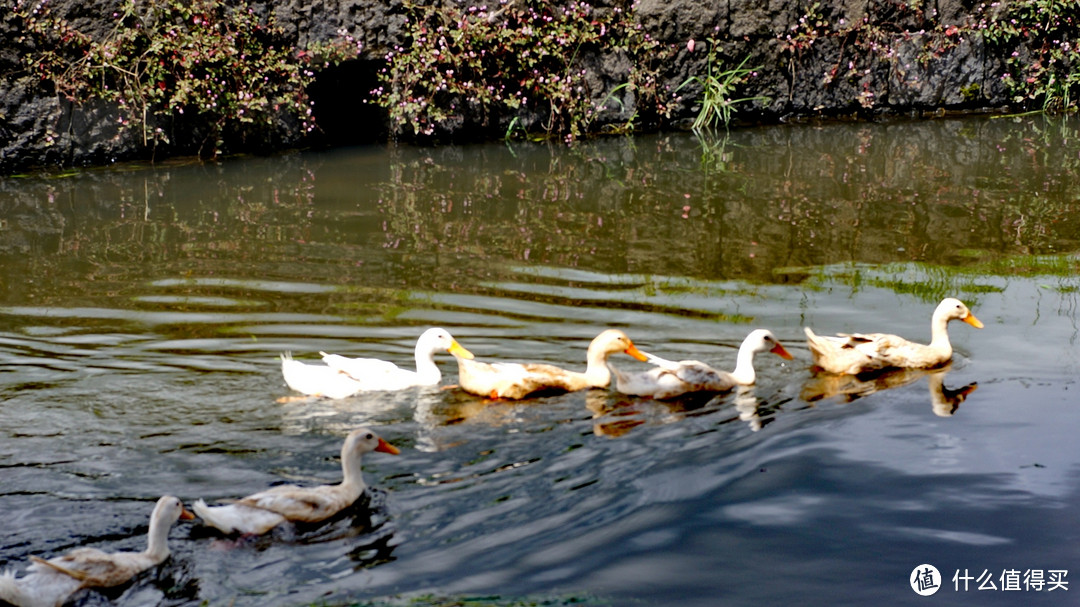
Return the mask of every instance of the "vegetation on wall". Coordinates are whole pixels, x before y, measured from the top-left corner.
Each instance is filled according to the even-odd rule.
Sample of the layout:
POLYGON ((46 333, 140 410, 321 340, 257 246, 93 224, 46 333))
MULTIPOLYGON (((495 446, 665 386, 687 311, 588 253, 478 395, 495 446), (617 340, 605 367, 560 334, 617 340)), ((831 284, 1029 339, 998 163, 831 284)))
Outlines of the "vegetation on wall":
POLYGON ((943 54, 953 43, 955 32, 934 21, 928 16, 926 3, 889 0, 868 7, 871 12, 851 20, 834 5, 815 1, 807 7, 790 29, 776 36, 787 59, 788 76, 792 84, 802 76, 826 89, 845 83, 851 92, 850 106, 873 111, 881 102, 883 68, 895 68, 899 60, 901 44, 915 37, 919 38, 919 61, 925 63, 943 54), (820 54, 828 57, 824 73, 798 74, 806 56, 813 57, 809 65, 819 66, 820 54))
MULTIPOLYGON (((902 46, 914 37, 919 40, 918 62, 924 66, 942 57, 963 42, 980 39, 988 43, 987 67, 995 68, 994 58, 1001 58, 1004 73, 987 72, 988 78, 1000 78, 1010 92, 1013 108, 1030 109, 1034 106, 1043 111, 1075 111, 1080 93, 1080 0, 1021 0, 981 3, 973 9, 974 20, 943 21, 938 16, 937 9, 921 1, 889 0, 872 5, 872 13, 854 21, 830 14, 831 6, 817 2, 810 4, 792 28, 777 37, 787 57, 791 80, 795 80, 799 59, 828 40, 837 54, 834 66, 820 78, 821 86, 828 87, 839 81, 847 81, 855 90, 853 102, 866 109, 876 108, 878 101, 874 91, 882 87, 875 70, 882 65, 896 69, 902 46)), ((966 102, 979 98, 980 86, 976 81, 956 91, 966 102)))
MULTIPOLYGON (((710 129, 722 125, 727 128, 733 116, 737 104, 753 101, 767 101, 767 97, 759 96, 733 99, 735 90, 752 76, 757 68, 749 68, 745 67, 749 57, 743 59, 737 67, 725 70, 718 64, 719 45, 717 40, 711 38, 706 41, 707 49, 706 70, 704 74, 689 77, 678 87, 677 92, 688 85, 695 84, 700 88, 698 114, 691 127, 695 132, 701 129, 710 129)), ((696 43, 692 40, 688 44, 691 53, 696 43)))
POLYGON ((448 127, 468 123, 493 132, 516 131, 574 140, 590 132, 593 123, 604 113, 619 115, 627 104, 637 109, 625 118, 625 129, 632 129, 644 111, 660 117, 669 114, 670 95, 660 83, 661 66, 671 53, 641 29, 630 13, 618 7, 599 8, 582 1, 552 3, 541 0, 524 0, 481 7, 406 1, 406 43, 385 53, 386 66, 380 75, 381 86, 372 92, 375 101, 388 110, 392 128, 396 134, 431 136, 448 127), (600 56, 613 53, 624 67, 613 81, 606 80, 600 56))
POLYGON ((1080 0, 1023 0, 1006 4, 1003 14, 985 16, 978 25, 984 36, 1005 60, 1007 70, 1001 77, 1012 96, 1013 103, 1024 108, 1034 106, 1046 111, 1076 111, 1080 97, 1080 0))
POLYGON ((124 1, 111 19, 116 23, 105 36, 96 38, 79 30, 42 0, 17 2, 14 13, 22 22, 23 38, 17 41, 30 50, 23 59, 26 68, 52 86, 57 94, 77 103, 94 98, 116 103, 122 111, 120 121, 124 127, 141 129, 144 144, 154 147, 171 142, 170 132, 184 128, 198 134, 199 153, 217 154, 228 140, 267 136, 284 116, 296 121, 302 133, 316 128, 305 87, 312 82, 316 71, 331 63, 357 55, 356 41, 346 37, 298 52, 271 15, 263 18, 243 2, 230 6, 215 0, 165 0, 158 2, 124 1))
MULTIPOLYGON (((548 137, 571 141, 599 131, 627 132, 661 126, 687 109, 697 114, 696 126, 727 124, 736 104, 761 97, 738 97, 756 73, 742 65, 723 66, 717 48, 732 41, 717 27, 709 34, 705 61, 694 56, 694 41, 659 41, 648 34, 630 0, 494 0, 486 5, 434 0, 404 0, 393 8, 404 16, 403 26, 376 59, 382 68, 368 100, 386 110, 392 134, 420 139, 467 130, 471 136, 548 137), (672 78, 682 70, 684 80, 676 90, 672 78)), ((4 21, 13 20, 24 71, 38 76, 47 90, 78 104, 100 99, 118 108, 120 128, 136 130, 147 147, 170 146, 170 152, 213 155, 229 149, 296 142, 316 127, 307 90, 322 68, 360 55, 359 43, 346 34, 302 50, 269 13, 260 13, 241 0, 120 0, 109 30, 86 32, 46 0, 15 0, 4 21)), ((961 23, 947 23, 925 1, 885 0, 875 3, 859 18, 847 20, 844 6, 814 1, 801 5, 799 16, 784 32, 739 41, 758 62, 775 48, 786 61, 791 95, 836 104, 836 95, 817 94, 833 86, 850 95, 848 108, 876 112, 897 66, 904 61, 926 67, 967 41, 986 41, 985 73, 963 81, 953 97, 973 106, 985 101, 983 86, 1004 84, 1016 109, 1074 111, 1080 98, 1080 0, 1018 0, 980 4, 961 23)))

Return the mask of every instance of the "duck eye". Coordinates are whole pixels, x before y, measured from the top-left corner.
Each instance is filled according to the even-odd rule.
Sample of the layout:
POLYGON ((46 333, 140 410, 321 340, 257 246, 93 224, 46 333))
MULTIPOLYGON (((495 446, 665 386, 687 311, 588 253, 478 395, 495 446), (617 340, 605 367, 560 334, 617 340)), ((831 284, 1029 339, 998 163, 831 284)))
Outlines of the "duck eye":
POLYGON ((370 440, 374 438, 374 436, 372 433, 368 433, 367 435, 366 433, 366 439, 370 440))

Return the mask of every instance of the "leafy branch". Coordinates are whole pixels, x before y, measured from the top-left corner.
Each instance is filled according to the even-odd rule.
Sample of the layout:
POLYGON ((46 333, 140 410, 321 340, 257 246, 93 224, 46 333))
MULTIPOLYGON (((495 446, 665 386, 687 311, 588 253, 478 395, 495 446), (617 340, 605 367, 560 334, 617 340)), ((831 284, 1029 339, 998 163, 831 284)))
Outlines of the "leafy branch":
POLYGON ((296 52, 271 14, 264 19, 245 3, 229 6, 215 0, 164 0, 160 2, 125 1, 113 16, 116 25, 99 41, 76 29, 41 0, 34 3, 17 3, 15 13, 22 20, 31 51, 23 57, 24 65, 54 86, 56 93, 78 104, 92 98, 115 103, 122 111, 121 126, 141 128, 144 145, 169 144, 168 126, 181 121, 203 136, 199 152, 219 154, 228 135, 238 139, 271 130, 284 114, 296 117, 304 134, 315 129, 311 105, 305 91, 319 68, 357 55, 359 45, 343 33, 341 40, 296 52))

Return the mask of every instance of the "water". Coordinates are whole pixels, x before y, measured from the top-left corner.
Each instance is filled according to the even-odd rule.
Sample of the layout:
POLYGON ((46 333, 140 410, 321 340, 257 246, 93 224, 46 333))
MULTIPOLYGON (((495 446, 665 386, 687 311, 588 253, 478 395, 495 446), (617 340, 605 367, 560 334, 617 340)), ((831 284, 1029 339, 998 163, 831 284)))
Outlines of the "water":
MULTIPOLYGON (((227 161, 219 165, 181 163, 0 180, 0 513, 0 567, 23 571, 29 555, 51 556, 78 546, 140 550, 152 500, 168 492, 187 501, 229 499, 282 482, 338 482, 340 441, 350 429, 365 423, 403 450, 397 457, 374 452, 363 460, 372 503, 323 528, 287 530, 237 546, 188 523, 172 529, 173 559, 153 574, 107 596, 118 605, 300 605, 419 594, 573 599, 596 604, 904 604, 922 601, 907 585, 914 566, 931 562, 947 579, 934 600, 942 604, 1069 604, 1070 591, 1001 590, 1007 571, 1077 571, 1077 377, 1080 122, 1037 118, 761 128, 702 139, 680 134, 604 140, 566 148, 519 144, 423 149, 366 148, 227 161), (739 394, 662 403, 596 391, 496 404, 454 390, 420 389, 330 401, 287 402, 277 358, 282 351, 313 362, 319 349, 410 364, 414 339, 428 326, 444 326, 479 358, 542 361, 581 369, 588 341, 606 326, 622 327, 646 351, 733 367, 736 347, 753 326, 771 328, 796 358, 757 357, 758 385, 739 394), (825 332, 887 330, 925 341, 934 304, 948 294, 965 299, 987 328, 952 323, 955 362, 941 373, 898 376, 841 389, 811 374, 801 326, 825 332), (991 575, 998 591, 953 589, 953 574, 991 575)), ((445 385, 457 377, 453 360, 440 355, 445 385)), ((641 368, 624 355, 615 364, 641 368)))

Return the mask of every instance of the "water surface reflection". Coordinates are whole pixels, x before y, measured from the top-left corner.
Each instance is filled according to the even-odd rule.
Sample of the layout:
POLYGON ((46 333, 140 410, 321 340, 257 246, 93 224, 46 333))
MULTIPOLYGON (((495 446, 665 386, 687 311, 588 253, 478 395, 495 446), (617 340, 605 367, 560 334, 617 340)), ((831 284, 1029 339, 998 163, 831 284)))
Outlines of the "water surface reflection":
MULTIPOLYGON (((283 482, 337 483, 340 437, 366 423, 403 450, 399 457, 364 461, 374 506, 327 527, 230 547, 188 525, 173 530, 174 559, 160 573, 112 597, 119 605, 295 605, 422 592, 516 596, 556 593, 595 602, 698 605, 795 602, 824 593, 850 603, 902 602, 912 567, 930 561, 940 569, 1071 568, 1079 478, 1070 448, 1080 420, 1071 395, 1079 368, 1077 306, 1080 241, 1078 122, 1038 118, 759 128, 705 141, 679 134, 589 142, 570 149, 534 145, 363 149, 85 172, 72 177, 0 179, 0 508, 9 518, 0 548, 0 567, 25 568, 26 557, 90 545, 111 550, 136 548, 148 503, 167 492, 186 500, 237 497, 283 482), (640 348, 730 367, 749 328, 769 327, 796 358, 759 357, 755 387, 663 403, 597 390, 512 402, 490 402, 453 389, 428 388, 286 402, 278 357, 284 350, 313 361, 320 350, 410 364, 416 337, 428 326, 444 326, 477 357, 582 367, 584 349, 602 327, 623 328, 640 348), (956 357, 948 369, 841 380, 813 375, 800 328, 885 330, 923 341, 928 309, 945 295, 960 297, 986 324, 986 330, 953 334, 956 357)), ((446 384, 457 378, 452 358, 440 356, 446 384)), ((1016 602, 1001 592, 977 597, 990 605, 1016 602)), ((947 588, 944 601, 960 604, 973 598, 947 588)))
POLYGON ((929 399, 933 412, 938 416, 947 417, 955 414, 958 408, 978 386, 977 382, 972 382, 958 388, 950 389, 945 386, 944 381, 950 368, 932 369, 899 369, 865 375, 837 375, 823 372, 814 374, 804 385, 800 393, 800 399, 810 403, 823 399, 835 398, 845 402, 851 402, 879 391, 906 386, 925 377, 929 391, 929 399))

